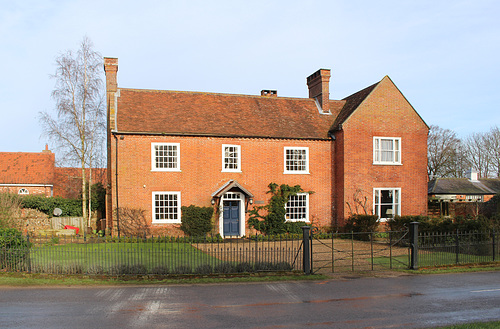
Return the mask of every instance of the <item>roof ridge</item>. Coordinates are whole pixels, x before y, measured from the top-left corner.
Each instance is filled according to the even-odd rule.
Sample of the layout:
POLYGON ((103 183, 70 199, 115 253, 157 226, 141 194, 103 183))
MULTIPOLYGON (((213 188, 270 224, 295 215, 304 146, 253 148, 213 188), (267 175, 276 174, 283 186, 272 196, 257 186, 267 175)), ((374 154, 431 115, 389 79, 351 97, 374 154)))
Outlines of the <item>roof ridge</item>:
MULTIPOLYGON (((314 101, 314 98, 304 97, 282 96, 274 96, 274 97, 249 94, 242 94, 224 93, 216 92, 194 91, 168 90, 156 89, 128 88, 117 88, 123 90, 139 92, 147 92, 170 93, 188 94, 211 95, 217 96, 240 97, 244 97, 264 99, 282 99, 305 100, 309 100, 314 101)), ((343 101, 341 100, 329 100, 332 101, 343 101)))

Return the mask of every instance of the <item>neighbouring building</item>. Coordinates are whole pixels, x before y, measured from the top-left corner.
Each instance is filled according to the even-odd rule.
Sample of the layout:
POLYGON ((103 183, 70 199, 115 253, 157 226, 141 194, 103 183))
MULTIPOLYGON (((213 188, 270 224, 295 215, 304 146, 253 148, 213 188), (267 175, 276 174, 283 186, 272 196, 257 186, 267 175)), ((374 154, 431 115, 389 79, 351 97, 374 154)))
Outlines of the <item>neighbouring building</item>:
MULTIPOLYGON (((81 198, 81 178, 82 176, 80 168, 56 167, 55 154, 49 150, 47 145, 44 151, 40 152, 0 152, 0 192, 5 192, 14 193, 22 195, 42 195, 47 197, 58 196, 65 198, 81 198)), ((106 181, 106 168, 94 168, 92 171, 93 182, 101 182, 105 187, 106 181)), ((87 176, 89 178, 89 170, 86 170, 87 176)))
POLYGON ((286 220, 303 221, 319 227, 341 226, 352 213, 374 213, 383 220, 396 215, 425 215, 427 211, 427 143, 428 127, 389 77, 341 100, 331 100, 329 88, 330 70, 321 69, 307 77, 309 98, 280 97, 276 90, 262 90, 260 95, 240 95, 217 93, 119 88, 117 82, 118 58, 104 58, 106 76, 108 113, 108 183, 107 211, 108 225, 116 233, 120 226, 119 209, 134 209, 144 213, 151 234, 180 235, 181 206, 214 206, 217 211, 214 221, 216 231, 224 237, 244 236, 252 233, 247 224, 249 208, 268 203, 270 195, 266 193, 270 183, 300 185, 306 193, 296 195, 288 201, 286 220))
POLYGON ((428 211, 430 216, 449 217, 476 215, 481 211, 482 205, 490 200, 495 195, 500 193, 500 179, 486 178, 478 178, 478 173, 473 170, 469 170, 466 174, 467 178, 436 178, 429 181, 428 186, 428 192, 429 200, 428 211))

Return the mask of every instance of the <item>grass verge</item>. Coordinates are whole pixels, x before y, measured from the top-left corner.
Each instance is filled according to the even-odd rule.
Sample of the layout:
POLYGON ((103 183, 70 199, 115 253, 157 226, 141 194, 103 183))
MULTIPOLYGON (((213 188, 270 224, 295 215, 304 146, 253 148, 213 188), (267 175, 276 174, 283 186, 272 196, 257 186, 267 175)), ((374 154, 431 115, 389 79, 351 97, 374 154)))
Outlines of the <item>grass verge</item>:
POLYGON ((442 327, 437 327, 440 329, 495 329, 500 328, 500 321, 492 321, 494 322, 477 323, 473 323, 457 325, 454 325, 442 327))
POLYGON ((111 285, 141 285, 164 284, 197 284, 220 283, 255 282, 289 281, 302 280, 324 280, 329 278, 324 275, 308 275, 289 273, 258 273, 235 275, 209 275, 205 276, 193 275, 172 276, 167 277, 163 276, 145 275, 103 276, 69 275, 34 274, 20 273, 8 273, 4 272, 0 274, 0 286, 20 287, 41 286, 88 286, 111 285))

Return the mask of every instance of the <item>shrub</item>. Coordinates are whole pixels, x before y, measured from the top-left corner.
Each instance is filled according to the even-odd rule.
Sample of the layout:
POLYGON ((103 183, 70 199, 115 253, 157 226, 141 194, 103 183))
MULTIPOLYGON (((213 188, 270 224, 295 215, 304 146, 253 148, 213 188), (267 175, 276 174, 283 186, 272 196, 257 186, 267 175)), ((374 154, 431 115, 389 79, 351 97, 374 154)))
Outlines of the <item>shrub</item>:
POLYGON ((254 267, 255 269, 255 271, 271 271, 275 269, 272 263, 268 262, 257 262, 254 267))
POLYGON ((247 262, 241 262, 236 265, 236 272, 241 273, 249 273, 254 271, 253 265, 247 262))
POLYGON ((280 262, 276 264, 275 265, 275 270, 280 271, 291 271, 293 268, 291 264, 287 262, 280 262))
POLYGON ((116 275, 135 274, 147 274, 147 269, 144 265, 140 264, 135 264, 131 265, 121 264, 122 265, 117 265, 113 268, 112 272, 116 275))
POLYGON ((20 210, 21 201, 19 195, 10 193, 0 193, 0 228, 11 228, 16 226, 15 220, 16 214, 20 210))
POLYGON ((26 208, 36 209, 50 216, 52 216, 55 208, 58 208, 62 210, 62 215, 67 216, 82 217, 82 201, 78 199, 66 199, 59 197, 49 197, 33 195, 26 195, 21 198, 21 207, 26 208))
POLYGON ((287 233, 300 233, 303 231, 299 228, 306 224, 303 222, 286 222, 286 211, 285 207, 288 201, 290 196, 296 195, 304 190, 298 185, 294 186, 293 187, 285 184, 279 185, 275 183, 268 184, 269 190, 267 193, 272 195, 267 205, 261 206, 256 206, 251 210, 249 212, 249 218, 248 222, 249 226, 267 235, 287 233), (259 214, 261 211, 267 214, 264 215, 259 214))
MULTIPOLYGON (((344 228, 346 232, 353 232, 357 233, 366 232, 375 232, 379 226, 378 216, 374 215, 354 214, 349 217, 346 222, 344 228)), ((369 235, 357 235, 362 239, 369 239, 369 235)))
POLYGON ((207 264, 202 264, 204 265, 199 265, 195 270, 194 272, 197 274, 208 275, 213 273, 213 268, 211 265, 207 264))
POLYGON ((208 234, 212 229, 212 224, 211 220, 213 213, 213 207, 200 207, 191 205, 188 207, 183 206, 181 209, 182 211, 181 225, 180 228, 186 235, 191 236, 204 236, 208 234))
POLYGON ((22 236, 21 232, 15 229, 9 228, 0 228, 0 269, 15 270, 24 268, 26 264, 25 263, 28 258, 29 254, 29 244, 27 240, 22 236))
POLYGON ((170 273, 169 268, 166 266, 155 266, 152 270, 152 274, 161 275, 166 275, 170 273))
POLYGON ((445 233, 450 233, 458 230, 463 232, 472 231, 488 231, 494 229, 496 224, 495 218, 489 219, 481 215, 476 218, 465 218, 460 216, 454 219, 448 218, 431 218, 424 216, 396 216, 387 222, 391 231, 401 231, 409 228, 411 222, 419 222, 418 231, 422 233, 430 233, 434 232, 445 233))
POLYGON ((172 273, 175 274, 191 274, 192 272, 192 268, 190 266, 186 265, 179 265, 181 266, 177 266, 172 273))
POLYGON ((236 268, 233 264, 229 263, 220 263, 214 267, 214 273, 221 273, 225 274, 232 273, 236 273, 236 268))

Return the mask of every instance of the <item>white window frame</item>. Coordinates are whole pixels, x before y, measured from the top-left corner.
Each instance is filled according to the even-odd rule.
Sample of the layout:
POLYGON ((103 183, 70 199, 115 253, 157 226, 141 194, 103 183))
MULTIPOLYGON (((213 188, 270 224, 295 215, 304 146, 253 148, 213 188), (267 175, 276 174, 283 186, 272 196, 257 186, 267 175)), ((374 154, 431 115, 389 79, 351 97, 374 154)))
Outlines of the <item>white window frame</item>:
POLYGON ((382 137, 374 136, 373 139, 373 163, 381 165, 401 165, 401 137, 382 137), (386 141, 388 140, 393 143, 393 148, 390 150, 381 150, 381 141, 386 141), (388 152, 392 152, 392 159, 388 160, 382 160, 383 151, 388 152))
POLYGON ((177 223, 181 223, 181 192, 175 191, 157 191, 152 193, 152 224, 177 223), (156 209, 156 195, 171 196, 176 196, 176 201, 175 199, 176 205, 174 206, 165 205, 164 208, 171 207, 175 207, 176 211, 177 218, 168 219, 162 218, 164 219, 157 219, 156 216, 157 214, 156 209))
POLYGON ((381 217, 381 210, 382 206, 391 206, 393 213, 392 217, 401 215, 401 188, 373 188, 373 214, 378 215, 381 222, 387 221, 390 217, 381 217), (381 203, 381 195, 382 191, 392 191, 393 194, 391 203, 381 203), (395 201, 395 196, 397 198, 395 201))
POLYGON ((289 197, 289 200, 285 206, 286 213, 285 216, 285 220, 291 222, 295 222, 300 221, 309 222, 309 193, 298 193, 289 197), (303 206, 293 206, 293 205, 289 203, 297 200, 290 200, 290 198, 295 198, 298 197, 305 201, 306 205, 305 204, 305 218, 290 218, 289 211, 290 209, 297 208, 304 208, 303 206))
POLYGON ((30 194, 28 189, 26 188, 21 188, 18 190, 18 194, 21 195, 28 195, 30 194))
POLYGON ((165 143, 153 142, 155 143, 151 143, 151 165, 152 171, 174 172, 180 172, 180 143, 165 143), (176 147, 176 157, 175 166, 174 168, 164 168, 158 167, 156 159, 156 147, 158 146, 172 146, 176 147))
POLYGON ((241 147, 240 145, 226 144, 222 144, 222 172, 241 172, 241 147), (226 168, 226 159, 228 159, 228 157, 226 157, 226 148, 235 148, 236 150, 237 155, 236 160, 236 168, 226 168))
MULTIPOLYGON (((284 174, 309 174, 309 148, 307 147, 284 147, 283 155, 284 161, 284 174), (288 160, 287 157, 287 151, 291 151, 292 150, 305 151, 305 169, 303 170, 293 170, 287 169, 287 162, 289 161, 293 161, 293 159, 288 160)), ((303 159, 299 160, 297 161, 303 161, 301 160, 303 159)))

